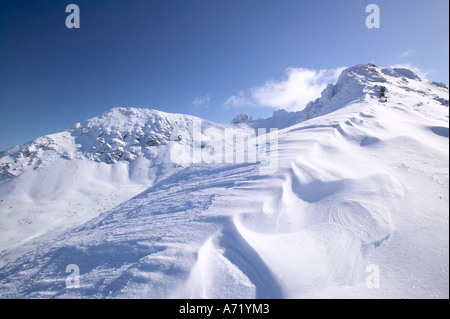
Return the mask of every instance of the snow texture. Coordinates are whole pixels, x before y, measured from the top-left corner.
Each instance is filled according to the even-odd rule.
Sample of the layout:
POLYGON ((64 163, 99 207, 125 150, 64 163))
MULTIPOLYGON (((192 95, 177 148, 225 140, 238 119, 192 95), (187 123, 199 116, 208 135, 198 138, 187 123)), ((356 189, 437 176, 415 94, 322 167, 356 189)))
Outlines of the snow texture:
POLYGON ((0 154, 0 298, 449 298, 449 131, 448 88, 419 77, 409 70, 384 68, 371 64, 361 64, 344 70, 336 83, 328 85, 320 97, 300 112, 277 111, 271 118, 260 120, 238 118, 237 125, 223 125, 202 120, 202 133, 208 128, 278 128, 278 170, 273 174, 265 174, 259 169, 262 163, 196 163, 181 165, 169 160, 172 145, 189 142, 191 138, 178 132, 192 132, 195 117, 146 109, 116 108, 63 132, 42 137, 0 154), (76 264, 80 270, 80 286, 72 289, 66 285, 66 266, 76 264), (367 284, 373 264, 379 269, 379 288, 367 284))

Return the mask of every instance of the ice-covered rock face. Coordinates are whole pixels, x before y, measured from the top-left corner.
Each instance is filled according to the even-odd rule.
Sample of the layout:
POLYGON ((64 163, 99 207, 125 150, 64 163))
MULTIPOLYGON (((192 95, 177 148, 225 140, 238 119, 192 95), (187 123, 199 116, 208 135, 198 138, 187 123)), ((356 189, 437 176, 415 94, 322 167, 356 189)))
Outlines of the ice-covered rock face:
MULTIPOLYGON (((373 96, 380 97, 380 90, 384 90, 389 89, 389 86, 393 86, 405 92, 416 92, 431 95, 431 91, 428 87, 429 83, 433 86, 448 90, 445 84, 423 80, 411 70, 404 68, 386 68, 371 64, 361 64, 345 69, 340 75, 336 84, 329 84, 322 93, 320 98, 310 103, 306 108, 313 109, 321 108, 326 105, 331 101, 342 100, 341 105, 344 105, 352 99, 356 99, 359 97, 373 96)), ((443 98, 436 96, 431 97, 436 100, 443 98)), ((443 105, 449 105, 444 100, 443 105)))
POLYGON ((340 75, 336 84, 330 84, 325 88, 321 94, 321 97, 309 103, 301 113, 302 120, 307 120, 336 110, 354 100, 363 99, 367 92, 371 91, 375 93, 377 87, 387 82, 387 78, 382 75, 381 68, 373 64, 361 64, 345 69, 340 75))
POLYGON ((97 117, 89 120, 71 130, 71 134, 75 137, 75 142, 80 145, 79 149, 88 159, 100 162, 113 163, 119 161, 126 161, 131 162, 139 156, 154 147, 167 144, 174 129, 178 126, 183 124, 182 118, 178 119, 170 119, 159 112, 142 109, 120 108, 115 108, 97 117))
POLYGON ((232 121, 231 123, 234 124, 246 123, 249 120, 248 115, 240 113, 241 114, 236 115, 232 121))
POLYGON ((404 68, 386 68, 380 67, 374 64, 361 64, 345 69, 341 74, 337 81, 336 86, 343 86, 358 83, 366 85, 370 85, 374 83, 379 83, 377 84, 392 82, 391 78, 404 80, 403 81, 408 83, 408 79, 413 80, 422 81, 422 79, 411 70, 404 68))
POLYGON ((336 85, 354 82, 354 81, 359 82, 365 84, 365 83, 376 82, 382 83, 386 82, 386 78, 382 76, 380 72, 380 68, 373 64, 361 64, 345 69, 341 74, 336 85))
POLYGON ((334 85, 329 85, 324 91, 321 98, 323 103, 327 102, 336 96, 347 103, 349 99, 364 96, 368 93, 372 93, 377 96, 379 96, 380 88, 385 86, 386 83, 392 83, 394 81, 400 80, 405 84, 409 83, 407 79, 421 81, 420 77, 410 70, 402 68, 384 68, 371 64, 360 64, 344 70, 339 77, 337 83, 334 85), (331 90, 332 94, 329 93, 331 90))
POLYGON ((170 114, 149 109, 127 108, 114 108, 96 117, 92 118, 82 123, 78 123, 66 131, 41 137, 26 144, 15 147, 0 154, 0 180, 20 175, 26 168, 39 169, 59 158, 68 160, 73 159, 87 159, 91 161, 112 164, 118 162, 132 162, 141 156, 151 159, 158 157, 159 147, 167 145, 179 128, 189 131, 195 117, 179 114, 170 114))

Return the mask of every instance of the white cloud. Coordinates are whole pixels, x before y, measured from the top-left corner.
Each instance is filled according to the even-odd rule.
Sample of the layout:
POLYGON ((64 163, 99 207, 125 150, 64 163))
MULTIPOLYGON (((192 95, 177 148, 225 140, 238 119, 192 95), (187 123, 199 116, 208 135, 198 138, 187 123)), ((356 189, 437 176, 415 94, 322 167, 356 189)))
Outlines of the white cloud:
POLYGON ((228 108, 233 107, 251 106, 258 107, 268 107, 276 109, 285 109, 289 111, 297 111, 301 110, 311 101, 319 97, 323 89, 330 83, 334 83, 344 68, 339 68, 327 70, 316 70, 301 68, 294 68, 290 67, 285 72, 285 78, 278 81, 270 80, 261 85, 239 93, 228 98, 224 106, 228 108))
POLYGON ((409 56, 413 53, 414 53, 414 50, 408 50, 403 52, 402 52, 400 56, 401 58, 405 58, 409 56))
POLYGON ((255 106, 252 104, 254 104, 249 97, 246 97, 243 91, 241 91, 236 95, 231 96, 226 100, 225 105, 225 107, 228 108, 232 107, 251 106, 255 106))
POLYGON ((210 102, 210 98, 209 94, 207 94, 203 97, 198 97, 200 96, 195 97, 195 98, 191 103, 192 106, 197 109, 200 108, 208 108, 208 103, 210 102))

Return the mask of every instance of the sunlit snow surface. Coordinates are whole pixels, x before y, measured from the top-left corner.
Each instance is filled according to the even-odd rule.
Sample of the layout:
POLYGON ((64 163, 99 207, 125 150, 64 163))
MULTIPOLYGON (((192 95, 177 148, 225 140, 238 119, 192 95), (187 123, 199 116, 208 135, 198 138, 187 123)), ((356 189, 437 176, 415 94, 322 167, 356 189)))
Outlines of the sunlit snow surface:
MULTIPOLYGON (((177 165, 170 160, 170 149, 178 140, 172 134, 179 129, 192 130, 193 117, 141 109, 118 108, 63 132, 41 138, 1 154, 0 211, 0 298, 369 298, 449 298, 449 130, 448 89, 417 77, 408 70, 383 68, 370 65, 358 65, 344 71, 336 84, 328 87, 320 98, 298 113, 279 112, 269 119, 250 122, 239 126, 278 128, 278 171, 265 175, 260 163, 208 164, 204 163, 177 165), (66 266, 76 264, 80 271, 80 287, 66 287, 66 266), (379 270, 379 285, 371 285, 373 265, 379 270), (380 97, 380 86, 386 87, 385 97, 380 97)), ((204 121, 204 128, 214 126, 222 129, 233 127, 204 121)))

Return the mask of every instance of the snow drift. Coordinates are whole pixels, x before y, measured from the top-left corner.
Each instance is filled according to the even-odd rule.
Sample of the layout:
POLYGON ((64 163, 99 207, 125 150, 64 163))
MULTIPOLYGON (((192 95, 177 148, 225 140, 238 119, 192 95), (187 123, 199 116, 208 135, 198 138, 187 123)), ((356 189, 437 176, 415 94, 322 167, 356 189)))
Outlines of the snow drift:
POLYGON ((277 146, 278 168, 275 174, 265 174, 259 169, 262 162, 174 164, 169 155, 171 146, 189 140, 178 136, 178 130, 191 131, 194 117, 143 109, 117 108, 64 132, 44 137, 1 154, 0 213, 2 232, 1 242, 0 297, 5 298, 375 298, 449 298, 449 210, 448 88, 420 78, 410 70, 382 68, 371 64, 362 64, 344 70, 336 84, 331 84, 300 113, 276 112, 270 119, 250 121, 242 115, 230 126, 203 121, 202 133, 206 127, 279 128, 277 146), (79 287, 71 288, 66 285, 66 267, 73 264, 80 268, 79 287), (367 282, 378 275, 376 286, 367 282))

